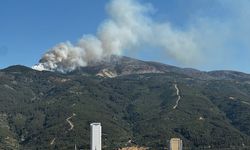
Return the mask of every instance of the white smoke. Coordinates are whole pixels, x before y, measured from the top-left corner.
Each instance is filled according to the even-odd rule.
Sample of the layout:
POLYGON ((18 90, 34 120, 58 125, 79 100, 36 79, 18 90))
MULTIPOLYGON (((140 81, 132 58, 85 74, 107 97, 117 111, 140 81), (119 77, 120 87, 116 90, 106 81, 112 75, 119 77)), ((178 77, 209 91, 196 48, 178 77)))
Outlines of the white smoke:
POLYGON ((137 49, 141 46, 149 45, 150 46, 162 49, 171 57, 180 62, 188 64, 195 63, 196 59, 193 58, 199 58, 199 50, 200 48, 195 39, 188 31, 182 31, 174 29, 168 22, 158 23, 151 18, 151 14, 154 10, 150 4, 142 4, 135 0, 113 0, 107 5, 107 9, 109 16, 100 26, 96 36, 90 35, 83 36, 75 46, 69 42, 62 43, 57 45, 51 49, 43 56, 38 65, 33 66, 34 69, 41 70, 47 70, 64 72, 68 72, 80 67, 87 66, 89 62, 102 60, 114 54, 116 55, 120 55, 127 51, 137 49))

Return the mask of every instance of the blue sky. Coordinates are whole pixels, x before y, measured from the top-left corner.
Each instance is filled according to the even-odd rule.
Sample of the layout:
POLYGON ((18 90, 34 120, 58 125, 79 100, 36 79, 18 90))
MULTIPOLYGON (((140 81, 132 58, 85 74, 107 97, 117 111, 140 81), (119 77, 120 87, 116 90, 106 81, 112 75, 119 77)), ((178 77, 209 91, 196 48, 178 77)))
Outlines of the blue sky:
MULTIPOLYGON (((167 53, 163 53, 160 49, 158 50, 153 47, 145 47, 134 52, 124 52, 124 55, 135 57, 145 60, 157 61, 182 67, 192 67, 204 70, 211 70, 226 69, 242 71, 250 73, 250 52, 249 48, 250 30, 250 2, 243 0, 236 1, 230 0, 167 0, 161 1, 139 0, 140 3, 150 3, 154 9, 152 14, 150 14, 154 21, 159 22, 166 22, 170 24, 173 31, 183 32, 186 35, 194 37, 199 45, 200 59, 203 59, 198 63, 192 64, 180 62, 167 53)), ((107 17, 105 9, 108 0, 26 0, 22 1, 18 0, 0 0, 0 69, 11 65, 20 64, 30 66, 35 65, 46 51, 55 45, 61 42, 70 41, 74 43, 85 34, 95 34, 99 26, 107 17)), ((183 50, 183 53, 188 55, 188 51, 183 50)))

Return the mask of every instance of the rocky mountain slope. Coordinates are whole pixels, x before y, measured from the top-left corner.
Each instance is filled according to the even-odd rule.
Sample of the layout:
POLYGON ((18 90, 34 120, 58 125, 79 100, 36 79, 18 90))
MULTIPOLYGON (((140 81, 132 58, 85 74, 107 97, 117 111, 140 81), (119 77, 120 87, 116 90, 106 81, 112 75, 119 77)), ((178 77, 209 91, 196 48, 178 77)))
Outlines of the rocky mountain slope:
POLYGON ((66 74, 45 71, 41 72, 22 66, 13 66, 0 70, 0 149, 73 149, 76 145, 78 149, 89 149, 90 129, 88 125, 92 122, 101 122, 103 127, 103 147, 107 150, 133 146, 144 147, 151 149, 162 149, 168 147, 168 140, 172 137, 178 137, 183 139, 184 147, 188 149, 249 149, 250 143, 250 75, 238 72, 228 71, 222 71, 204 72, 192 69, 185 69, 154 62, 146 62, 126 57, 118 57, 114 56, 108 61, 91 64, 87 67, 81 68, 66 74), (174 107, 178 99, 178 106, 174 107))

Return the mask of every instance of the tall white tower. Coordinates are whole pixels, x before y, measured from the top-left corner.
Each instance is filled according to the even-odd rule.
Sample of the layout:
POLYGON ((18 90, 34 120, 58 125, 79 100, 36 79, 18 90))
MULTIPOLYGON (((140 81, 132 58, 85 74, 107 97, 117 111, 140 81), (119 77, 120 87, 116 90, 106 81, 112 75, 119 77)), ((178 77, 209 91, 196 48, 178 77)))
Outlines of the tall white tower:
POLYGON ((91 150, 101 150, 101 146, 102 144, 101 140, 102 130, 101 123, 92 123, 90 124, 91 130, 91 140, 90 138, 91 142, 91 150))

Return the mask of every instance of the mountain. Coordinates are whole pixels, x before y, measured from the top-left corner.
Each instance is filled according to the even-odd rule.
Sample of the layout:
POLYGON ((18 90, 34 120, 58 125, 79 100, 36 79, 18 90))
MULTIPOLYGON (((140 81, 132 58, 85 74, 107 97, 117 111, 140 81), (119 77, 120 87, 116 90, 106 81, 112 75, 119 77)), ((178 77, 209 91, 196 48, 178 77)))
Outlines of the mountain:
POLYGON ((87 67, 78 68, 74 71, 66 74, 44 71, 40 72, 24 66, 13 66, 0 70, 0 149, 73 149, 76 145, 78 149, 89 149, 90 130, 89 123, 94 122, 101 122, 103 127, 103 148, 108 150, 132 146, 147 147, 154 150, 167 148, 170 137, 178 137, 182 139, 186 149, 249 149, 250 145, 250 75, 233 71, 219 71, 205 72, 188 68, 181 68, 154 62, 148 62, 125 57, 112 56, 109 61, 93 62, 87 67))
POLYGON ((80 67, 78 68, 74 71, 69 74, 76 74, 80 75, 87 74, 95 75, 105 77, 114 77, 127 75, 136 74, 160 73, 166 73, 173 72, 186 75, 189 76, 194 76, 198 78, 212 78, 212 76, 210 76, 206 73, 195 69, 187 68, 180 68, 173 66, 155 62, 148 62, 135 59, 123 56, 122 57, 113 55, 105 60, 97 62, 92 62, 86 67, 80 67))

